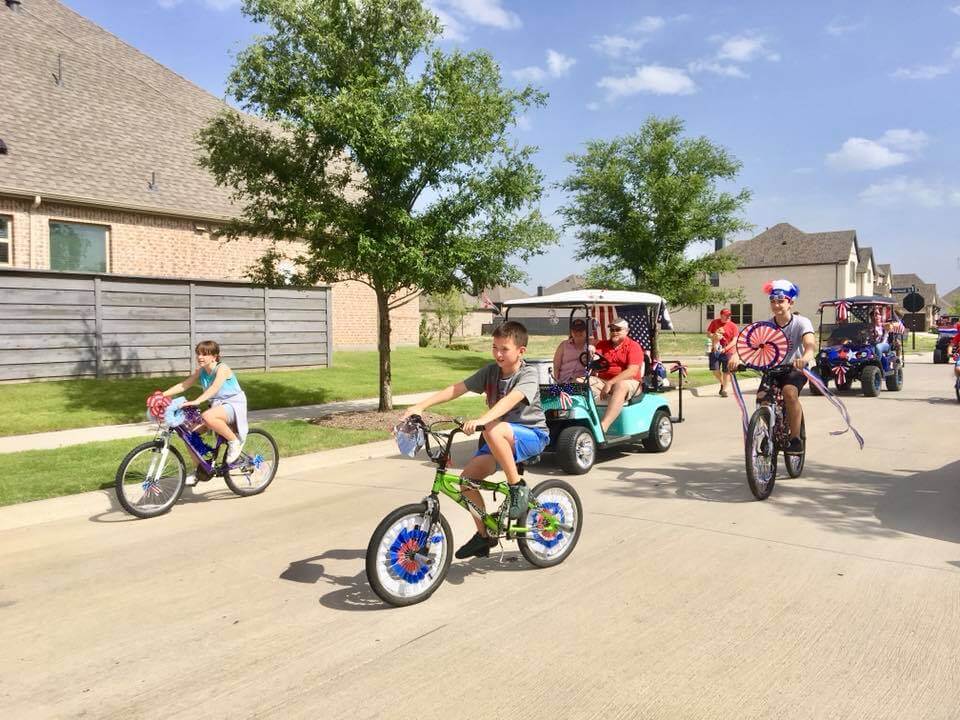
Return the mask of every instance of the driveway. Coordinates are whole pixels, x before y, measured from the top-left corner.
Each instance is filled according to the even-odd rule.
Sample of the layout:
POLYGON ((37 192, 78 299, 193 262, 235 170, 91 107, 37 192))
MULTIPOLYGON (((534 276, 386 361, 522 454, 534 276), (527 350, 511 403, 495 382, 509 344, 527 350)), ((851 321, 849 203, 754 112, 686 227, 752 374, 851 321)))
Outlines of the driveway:
MULTIPOLYGON (((781 478, 768 502, 754 502, 745 482, 740 424, 733 398, 701 397, 684 404, 689 420, 676 428, 675 447, 665 455, 608 452, 591 474, 573 479, 583 498, 586 519, 580 544, 566 563, 549 570, 532 570, 510 545, 502 556, 453 563, 446 583, 428 602, 404 609, 385 608, 367 587, 362 562, 370 532, 390 509, 422 498, 432 481, 431 465, 404 458, 362 459, 335 467, 290 462, 265 495, 241 500, 217 483, 185 498, 165 517, 140 522, 113 511, 44 520, 38 504, 37 522, 0 531, 0 711, 3 717, 189 718, 501 718, 507 715, 593 718, 956 718, 960 701, 960 477, 955 428, 960 413, 947 368, 911 356, 904 392, 843 398, 867 444, 861 452, 850 435, 828 435, 842 424, 826 401, 804 395, 809 440, 806 470, 800 479, 781 478)), ((470 536, 472 524, 463 511, 443 501, 458 544, 470 536)), ((555 471, 545 462, 527 472, 532 483, 555 471)))

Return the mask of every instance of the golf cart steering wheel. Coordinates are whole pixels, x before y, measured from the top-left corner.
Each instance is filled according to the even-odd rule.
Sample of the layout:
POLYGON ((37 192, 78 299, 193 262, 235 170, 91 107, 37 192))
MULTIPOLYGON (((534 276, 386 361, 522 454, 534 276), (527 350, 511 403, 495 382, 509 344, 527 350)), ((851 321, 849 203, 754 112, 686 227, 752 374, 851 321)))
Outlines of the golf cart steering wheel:
POLYGON ((579 359, 580 363, 586 368, 595 372, 603 372, 610 368, 610 363, 602 355, 590 353, 588 350, 580 354, 579 359))

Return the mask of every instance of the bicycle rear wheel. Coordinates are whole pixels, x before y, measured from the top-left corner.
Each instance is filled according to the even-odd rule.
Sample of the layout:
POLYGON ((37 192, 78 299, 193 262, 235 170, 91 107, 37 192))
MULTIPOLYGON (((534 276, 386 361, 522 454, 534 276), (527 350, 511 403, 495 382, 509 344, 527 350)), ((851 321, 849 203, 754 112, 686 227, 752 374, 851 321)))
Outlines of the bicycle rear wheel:
POLYGON ((798 478, 802 472, 804 466, 806 445, 805 424, 805 418, 801 422, 800 436, 803 446, 803 452, 798 455, 784 454, 784 462, 788 475, 792 478, 798 478))
POLYGON ((247 435, 239 461, 233 467, 224 470, 223 475, 229 489, 240 496, 249 496, 261 493, 269 486, 275 476, 279 461, 279 451, 275 441, 269 433, 260 429, 250 429, 247 435))
POLYGON ((537 485, 530 493, 530 501, 536 506, 528 509, 526 517, 518 521, 518 525, 525 526, 532 529, 527 533, 517 536, 519 550, 526 560, 537 567, 546 568, 562 563, 576 546, 582 529, 583 513, 580 499, 575 489, 563 480, 548 480, 537 485))
POLYGON ((184 488, 186 472, 184 459, 175 447, 169 446, 164 451, 164 442, 159 439, 138 445, 132 449, 122 461, 115 476, 115 488, 119 504, 129 513, 140 518, 150 518, 168 512, 181 495, 184 488))
POLYGON ((382 520, 372 535, 367 548, 365 568, 369 584, 379 598, 392 606, 407 606, 424 601, 436 591, 445 579, 452 560, 452 535, 448 522, 441 513, 432 525, 425 502, 399 507, 382 520))
POLYGON ((772 491, 775 483, 777 468, 777 455, 774 438, 771 430, 768 411, 764 408, 758 408, 752 415, 748 428, 745 453, 746 471, 749 488, 756 499, 761 500, 768 498, 772 491))

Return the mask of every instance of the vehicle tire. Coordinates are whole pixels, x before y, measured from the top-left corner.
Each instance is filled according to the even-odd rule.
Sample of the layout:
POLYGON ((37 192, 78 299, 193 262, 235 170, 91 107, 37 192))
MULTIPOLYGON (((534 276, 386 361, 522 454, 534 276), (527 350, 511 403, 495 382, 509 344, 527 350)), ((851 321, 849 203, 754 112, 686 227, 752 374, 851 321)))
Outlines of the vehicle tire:
POLYGON ((946 354, 943 350, 939 348, 935 348, 933 352, 933 364, 943 364, 947 362, 946 354))
MULTIPOLYGON (((811 382, 809 385, 809 391, 810 395, 814 396, 818 396, 822 395, 821 391, 811 382)), ((824 384, 826 387, 828 384, 828 380, 824 379, 823 375, 816 368, 811 372, 816 375, 824 384)))
POLYGON ((575 548, 582 530, 583 514, 581 502, 577 492, 569 483, 558 479, 551 479, 541 483, 532 489, 529 500, 537 506, 528 509, 526 517, 518 520, 518 525, 532 528, 530 532, 517 536, 519 550, 526 560, 536 567, 547 568, 563 562, 575 548))
POLYGON ((881 386, 882 375, 879 367, 870 365, 864 367, 861 372, 861 383, 863 395, 867 397, 876 397, 879 393, 881 386))
POLYGON ((441 586, 448 572, 453 556, 453 537, 448 522, 442 514, 438 514, 437 522, 425 530, 424 525, 430 522, 426 502, 402 506, 389 513, 379 524, 371 536, 366 553, 365 569, 368 581, 375 594, 386 603, 395 606, 408 606, 426 600, 441 586), (427 555, 417 557, 415 553, 429 537, 429 549, 427 555))
POLYGON ((139 518, 151 518, 168 512, 179 498, 185 486, 186 467, 182 454, 172 445, 168 446, 166 456, 162 457, 164 443, 160 439, 136 445, 122 460, 115 477, 115 488, 118 501, 125 511, 139 518))
POLYGON ((897 367, 895 371, 885 379, 886 387, 887 391, 898 391, 902 390, 903 384, 903 367, 897 367))
POLYGON ((276 474, 279 461, 278 445, 270 434, 260 429, 250 429, 247 435, 239 461, 240 465, 233 468, 224 470, 223 475, 227 486, 236 494, 242 496, 251 496, 261 493, 270 485, 276 474))
POLYGON ((802 472, 804 466, 806 446, 805 423, 805 418, 802 417, 800 433, 800 437, 803 443, 803 452, 799 455, 792 455, 784 454, 784 463, 789 477, 794 478, 799 477, 802 472))
POLYGON ((643 440, 644 449, 649 452, 660 453, 667 451, 671 447, 673 438, 673 427, 669 413, 661 408, 655 412, 650 426, 648 437, 643 440))
POLYGON ((769 415, 765 409, 757 409, 753 414, 749 423, 745 453, 746 472, 749 488, 756 499, 761 500, 767 499, 773 490, 776 478, 777 466, 777 452, 769 421, 769 415))
POLYGON ((587 473, 595 463, 596 457, 596 443, 591 432, 583 426, 570 426, 563 429, 557 438, 556 449, 557 461, 561 468, 569 474, 578 475, 587 473))
POLYGON ((955 383, 955 392, 957 401, 960 402, 960 381, 959 381, 955 383))

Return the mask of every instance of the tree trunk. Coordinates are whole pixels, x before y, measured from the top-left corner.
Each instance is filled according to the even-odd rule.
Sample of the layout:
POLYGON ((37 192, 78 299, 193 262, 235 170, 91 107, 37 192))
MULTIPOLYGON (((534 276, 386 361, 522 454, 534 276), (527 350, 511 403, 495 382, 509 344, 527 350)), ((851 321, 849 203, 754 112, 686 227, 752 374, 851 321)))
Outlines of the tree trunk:
POLYGON ((389 311, 389 297, 386 292, 377 288, 378 322, 379 387, 379 404, 378 411, 383 412, 393 410, 392 398, 390 349, 391 325, 389 311))

